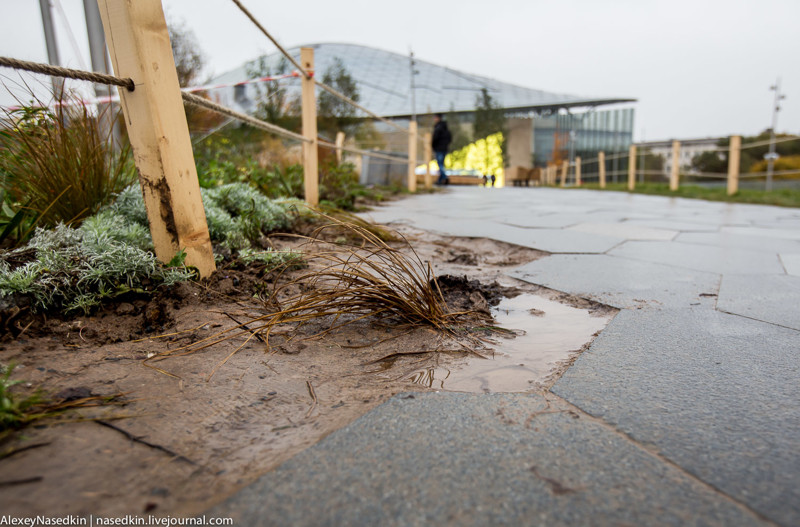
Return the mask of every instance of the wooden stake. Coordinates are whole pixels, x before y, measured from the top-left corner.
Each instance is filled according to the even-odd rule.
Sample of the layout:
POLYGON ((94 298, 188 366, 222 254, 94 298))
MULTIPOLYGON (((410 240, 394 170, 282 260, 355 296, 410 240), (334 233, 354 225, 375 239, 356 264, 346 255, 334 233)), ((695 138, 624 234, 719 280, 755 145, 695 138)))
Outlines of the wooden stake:
POLYGON ((738 193, 738 187, 740 170, 741 148, 741 136, 731 136, 730 141, 727 186, 727 194, 732 195, 738 193))
POLYGON ((582 172, 581 160, 581 156, 576 156, 575 161, 575 176, 576 186, 581 186, 582 184, 581 172, 582 172))
POLYGON ((562 162, 562 168, 561 173, 560 184, 561 188, 566 186, 566 180, 567 174, 569 167, 569 162, 565 160, 565 161, 562 162))
POLYGON ((342 149, 344 145, 345 139, 345 133, 339 130, 336 135, 335 146, 336 144, 336 154, 337 164, 342 164, 342 149))
POLYGON ((636 180, 635 182, 636 170, 636 146, 631 143, 629 150, 628 178, 628 190, 632 192, 635 188, 636 180))
POLYGON ((312 77, 302 76, 302 93, 301 97, 302 105, 302 134, 308 141, 303 143, 304 165, 304 179, 305 201, 311 205, 317 205, 319 201, 318 176, 318 148, 317 125, 317 114, 315 90, 315 85, 313 77, 314 69, 314 49, 309 47, 302 47, 301 52, 301 65, 312 77))
POLYGON ((679 178, 680 156, 680 142, 674 139, 672 146, 672 162, 670 176, 670 191, 677 191, 679 187, 679 178))
POLYGON ((186 264, 198 268, 201 277, 208 277, 216 268, 205 217, 187 123, 165 19, 160 0, 97 0, 116 76, 133 78, 136 91, 119 88, 121 104, 139 175, 156 255, 162 262, 169 262, 181 249, 186 251, 186 264))
POLYGON ((599 175, 599 182, 601 190, 606 188, 606 171, 605 154, 603 150, 598 153, 599 175))
POLYGON ((417 183, 415 169, 416 171, 417 157, 417 122, 413 120, 409 122, 408 147, 408 190, 411 192, 415 192, 417 183))
POLYGON ((429 131, 428 133, 424 134, 424 158, 426 166, 425 181, 425 188, 428 189, 432 188, 432 176, 430 168, 430 165, 432 157, 432 135, 429 131))

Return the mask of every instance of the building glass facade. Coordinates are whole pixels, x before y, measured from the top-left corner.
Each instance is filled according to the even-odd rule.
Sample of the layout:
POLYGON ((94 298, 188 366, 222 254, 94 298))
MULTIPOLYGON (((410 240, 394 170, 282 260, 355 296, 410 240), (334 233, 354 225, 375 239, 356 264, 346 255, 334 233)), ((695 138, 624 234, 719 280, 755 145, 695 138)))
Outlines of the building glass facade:
POLYGON ((533 117, 534 137, 533 153, 535 166, 545 166, 549 163, 573 159, 577 155, 584 159, 595 158, 600 150, 610 154, 627 151, 633 140, 634 108, 618 108, 605 110, 592 110, 580 113, 563 111, 558 113, 533 117))

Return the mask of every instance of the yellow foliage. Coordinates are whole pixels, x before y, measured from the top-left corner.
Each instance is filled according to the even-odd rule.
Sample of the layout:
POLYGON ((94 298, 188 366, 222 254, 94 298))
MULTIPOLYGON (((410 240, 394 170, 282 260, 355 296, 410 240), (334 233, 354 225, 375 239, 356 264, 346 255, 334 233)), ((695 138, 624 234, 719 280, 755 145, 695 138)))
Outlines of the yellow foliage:
MULTIPOLYGON (((783 156, 777 159, 774 164, 774 170, 778 171, 785 170, 796 170, 800 169, 800 155, 793 155, 789 156, 783 156)), ((751 173, 767 172, 767 160, 760 160, 752 165, 750 168, 751 173)))
POLYGON ((465 169, 476 170, 483 174, 490 175, 494 174, 502 182, 504 173, 502 151, 503 134, 499 132, 468 145, 461 149, 448 154, 445 160, 445 166, 449 169, 465 169))

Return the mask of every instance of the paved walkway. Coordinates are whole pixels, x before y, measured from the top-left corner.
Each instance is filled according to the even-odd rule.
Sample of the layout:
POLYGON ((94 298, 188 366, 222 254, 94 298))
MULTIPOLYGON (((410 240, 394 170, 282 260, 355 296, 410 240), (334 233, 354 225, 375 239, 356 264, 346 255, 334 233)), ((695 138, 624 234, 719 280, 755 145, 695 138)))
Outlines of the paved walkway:
POLYGON ((378 222, 400 221, 450 235, 488 237, 553 253, 509 273, 514 277, 622 308, 620 313, 547 394, 476 395, 441 393, 398 396, 263 477, 210 513, 234 516, 249 525, 800 525, 800 210, 576 190, 456 188, 445 193, 404 199, 370 214, 378 222))

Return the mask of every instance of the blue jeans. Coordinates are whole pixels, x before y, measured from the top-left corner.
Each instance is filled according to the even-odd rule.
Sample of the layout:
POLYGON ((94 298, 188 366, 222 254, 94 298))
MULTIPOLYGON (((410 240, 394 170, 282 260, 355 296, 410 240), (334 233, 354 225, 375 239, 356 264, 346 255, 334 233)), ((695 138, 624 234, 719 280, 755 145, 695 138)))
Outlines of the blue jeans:
POLYGON ((439 168, 439 176, 437 180, 437 184, 444 184, 447 180, 447 176, 445 172, 445 159, 447 152, 445 151, 435 151, 434 155, 439 168))

